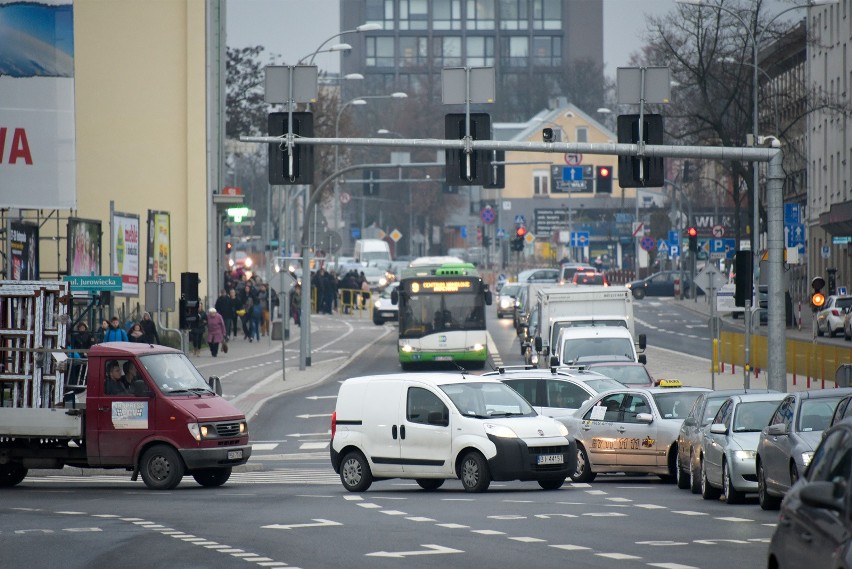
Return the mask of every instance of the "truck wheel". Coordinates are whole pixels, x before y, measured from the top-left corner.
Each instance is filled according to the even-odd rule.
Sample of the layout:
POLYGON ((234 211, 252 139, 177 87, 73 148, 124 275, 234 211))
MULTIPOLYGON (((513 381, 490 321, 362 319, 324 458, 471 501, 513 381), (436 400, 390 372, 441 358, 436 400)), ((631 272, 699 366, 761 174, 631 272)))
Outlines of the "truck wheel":
POLYGON ((595 479, 596 474, 591 470, 591 466, 588 457, 587 453, 581 445, 577 445, 577 465, 574 474, 570 476, 574 482, 585 483, 590 482, 595 479))
POLYGON ((490 476, 487 463, 484 457, 479 452, 473 451, 469 451, 464 457, 461 463, 460 472, 460 477, 465 491, 471 493, 485 492, 488 488, 490 484, 490 476))
POLYGON ((438 489, 444 484, 445 480, 443 479, 416 479, 417 484, 423 489, 428 491, 432 491, 438 489))
POLYGON ((555 479, 544 479, 537 481, 540 487, 545 490, 556 490, 562 487, 565 481, 565 478, 557 478, 555 479))
POLYGON ((192 472, 192 475, 196 482, 202 486, 207 487, 217 487, 225 484, 228 480, 232 472, 232 467, 227 467, 225 468, 210 468, 197 470, 192 472))
POLYGON ((340 478, 345 488, 351 492, 365 492, 371 485, 373 479, 369 465, 365 457, 360 452, 354 451, 350 451, 343 459, 340 466, 340 478))
POLYGON ((160 490, 171 490, 178 486, 185 473, 185 468, 182 460, 176 450, 169 446, 163 445, 157 445, 146 450, 142 457, 140 465, 140 473, 146 486, 151 489, 160 490))
POLYGON ((7 463, 9 464, 0 465, 0 487, 11 487, 16 485, 23 481, 29 470, 17 463, 7 463))

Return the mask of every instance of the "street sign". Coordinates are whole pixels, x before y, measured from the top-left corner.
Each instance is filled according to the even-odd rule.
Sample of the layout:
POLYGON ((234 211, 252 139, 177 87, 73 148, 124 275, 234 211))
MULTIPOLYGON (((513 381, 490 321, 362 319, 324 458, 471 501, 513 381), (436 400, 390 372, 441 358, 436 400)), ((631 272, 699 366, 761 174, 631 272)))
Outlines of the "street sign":
POLYGON ((707 242, 709 247, 710 259, 733 259, 736 248, 736 240, 732 238, 723 238, 719 239, 712 239, 707 242))
POLYGON ((635 237, 642 233, 644 229, 644 223, 642 222, 633 222, 632 231, 632 236, 635 237))
POLYGON ((724 226, 720 225, 714 225, 712 229, 712 233, 713 237, 720 238, 724 236, 725 230, 724 226))
POLYGON ((705 266, 695 277, 695 284, 706 291, 710 291, 711 289, 718 290, 725 284, 726 280, 723 274, 719 272, 715 265, 710 263, 705 266))
POLYGON ((524 239, 528 244, 532 244, 535 239, 535 237, 533 233, 529 231, 527 231, 524 237, 524 239))
POLYGON ((662 253, 668 254, 669 250, 669 247, 668 242, 662 239, 659 239, 656 244, 656 247, 659 252, 662 253))
POLYGON ((680 256, 680 249, 679 245, 675 244, 674 245, 670 244, 669 248, 669 252, 671 257, 676 257, 680 256))
POLYGON ((496 232, 496 236, 498 239, 502 239, 506 237, 506 231, 502 228, 498 228, 496 232))
POLYGON ((515 218, 514 223, 517 224, 521 224, 521 225, 525 224, 525 219, 524 215, 516 215, 515 218))
POLYGON ((567 182, 580 181, 584 181, 583 170, 583 166, 567 166, 562 168, 562 181, 567 182))
POLYGON ((840 296, 846 296, 847 294, 847 287, 837 287, 837 294, 840 296))
POLYGON ((800 248, 802 253, 804 252, 805 236, 805 229, 804 224, 798 223, 793 223, 784 225, 786 247, 793 247, 800 248))
POLYGON ((668 242, 670 247, 679 243, 679 232, 676 230, 669 230, 668 235, 668 242))
POLYGON ((830 257, 831 251, 830 246, 824 244, 821 248, 821 257, 824 259, 829 259, 830 257))
POLYGON ((800 205, 795 203, 784 203, 784 225, 801 224, 801 212, 800 205))
POLYGON ((565 153, 564 157, 566 165, 571 166, 577 166, 581 164, 583 160, 583 155, 576 153, 565 153))
POLYGON ((578 232, 571 232, 570 242, 572 247, 585 247, 589 245, 590 239, 590 233, 586 231, 580 231, 578 232))
POLYGON ((492 224, 496 219, 496 213, 490 205, 486 205, 480 212, 480 217, 482 221, 486 224, 492 224))
POLYGON ((351 196, 350 194, 346 192, 342 192, 339 199, 342 204, 346 204, 350 202, 351 200, 351 196))
POLYGON ((102 275, 100 276, 93 275, 89 276, 63 276, 62 280, 70 283, 70 288, 74 291, 109 291, 120 292, 122 289, 122 280, 120 276, 112 276, 102 275))
POLYGON ((501 273, 498 277, 497 280, 498 283, 504 283, 507 281, 507 277, 506 275, 501 273))
POLYGON ((392 240, 396 243, 397 242, 401 239, 403 235, 398 229, 395 229, 391 231, 390 236, 392 240))
POLYGON ((644 236, 640 242, 640 246, 643 250, 647 251, 651 251, 655 248, 656 244, 655 240, 649 236, 644 236))

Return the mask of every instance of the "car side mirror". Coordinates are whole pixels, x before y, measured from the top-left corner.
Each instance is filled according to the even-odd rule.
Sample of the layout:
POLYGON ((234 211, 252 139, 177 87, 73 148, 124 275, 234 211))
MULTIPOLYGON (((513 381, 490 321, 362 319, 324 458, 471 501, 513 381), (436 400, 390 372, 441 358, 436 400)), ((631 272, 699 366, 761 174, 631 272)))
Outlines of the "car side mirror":
POLYGON ((685 426, 692 426, 696 425, 696 420, 692 417, 687 417, 683 422, 684 427, 685 426))
POLYGON ((399 292, 396 288, 391 293, 391 300, 392 304, 397 305, 399 301, 399 292))
POLYGON ((492 293, 490 290, 486 292, 484 297, 485 303, 485 304, 489 306, 492 305, 493 298, 492 293))
POLYGON ((542 339, 540 336, 536 336, 534 340, 535 350, 537 352, 541 352, 543 347, 543 344, 542 339))
POLYGON ((728 430, 724 423, 714 423, 710 425, 710 433, 722 435, 726 434, 728 430))
POLYGON ((776 436, 787 435, 788 433, 787 427, 786 423, 780 423, 776 424, 770 425, 767 428, 767 434, 769 435, 776 436))
POLYGON ((653 415, 650 413, 637 413, 636 418, 637 422, 649 424, 653 422, 653 415))
POLYGON ((221 396, 222 392, 221 379, 217 376, 211 376, 208 381, 208 384, 211 389, 216 395, 221 396))
POLYGON ((814 481, 806 484, 801 490, 799 496, 802 502, 811 507, 820 508, 840 512, 844 509, 842 497, 843 491, 839 484, 831 481, 814 481))
POLYGON ((551 356, 550 361, 550 367, 558 367, 559 365, 559 358, 556 356, 551 356))

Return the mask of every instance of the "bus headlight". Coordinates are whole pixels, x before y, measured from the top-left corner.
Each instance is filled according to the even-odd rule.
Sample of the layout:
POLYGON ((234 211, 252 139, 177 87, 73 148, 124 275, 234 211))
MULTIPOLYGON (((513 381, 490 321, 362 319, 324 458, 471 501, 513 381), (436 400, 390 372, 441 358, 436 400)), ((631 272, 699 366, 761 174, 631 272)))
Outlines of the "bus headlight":
POLYGON ((407 345, 403 345, 400 349, 404 352, 409 353, 413 352, 413 348, 411 345, 405 344, 407 345))
POLYGON ((479 343, 477 343, 472 346, 472 351, 478 352, 484 350, 484 345, 479 343))

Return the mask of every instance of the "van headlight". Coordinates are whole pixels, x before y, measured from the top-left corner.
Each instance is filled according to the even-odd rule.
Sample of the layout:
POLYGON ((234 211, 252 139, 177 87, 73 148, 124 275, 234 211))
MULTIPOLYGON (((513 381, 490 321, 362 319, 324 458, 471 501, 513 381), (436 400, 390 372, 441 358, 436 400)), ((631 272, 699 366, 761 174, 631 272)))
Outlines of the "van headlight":
POLYGON ((510 428, 506 426, 490 423, 485 423, 484 426, 487 434, 500 438, 518 438, 516 433, 510 428))
POLYGON ((188 423, 188 428, 192 437, 197 441, 201 441, 202 439, 207 437, 209 431, 207 425, 201 425, 197 423, 188 423))
POLYGON ((563 423, 559 422, 557 422, 558 424, 558 428, 560 436, 566 437, 570 434, 568 429, 563 423))

